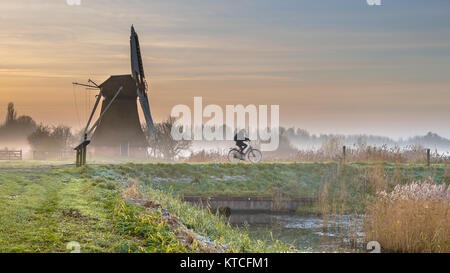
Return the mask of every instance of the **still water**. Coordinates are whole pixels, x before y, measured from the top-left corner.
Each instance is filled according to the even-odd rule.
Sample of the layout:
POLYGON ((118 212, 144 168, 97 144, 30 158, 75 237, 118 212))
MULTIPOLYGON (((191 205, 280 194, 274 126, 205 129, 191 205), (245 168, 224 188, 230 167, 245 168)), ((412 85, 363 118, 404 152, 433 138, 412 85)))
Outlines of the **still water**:
POLYGON ((297 249, 301 251, 312 252, 366 252, 364 242, 365 235, 362 231, 362 223, 361 216, 355 215, 331 215, 327 217, 312 215, 279 214, 259 213, 232 213, 229 218, 230 223, 242 227, 247 227, 250 236, 254 239, 266 240, 268 241, 279 240, 292 245, 297 249))

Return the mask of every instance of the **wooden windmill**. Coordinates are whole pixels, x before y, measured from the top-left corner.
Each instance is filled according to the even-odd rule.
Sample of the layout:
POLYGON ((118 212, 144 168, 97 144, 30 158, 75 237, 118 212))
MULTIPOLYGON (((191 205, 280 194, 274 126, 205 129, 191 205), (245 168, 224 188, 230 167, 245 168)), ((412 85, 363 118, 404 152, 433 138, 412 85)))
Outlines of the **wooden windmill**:
POLYGON ((90 143, 92 143, 94 154, 106 156, 124 156, 141 157, 146 155, 147 142, 139 120, 137 98, 139 99, 139 104, 143 112, 149 133, 153 137, 155 137, 155 130, 151 114, 147 93, 147 84, 145 78, 139 41, 137 34, 132 25, 130 40, 131 64, 131 74, 110 76, 106 81, 99 85, 89 79, 88 84, 73 83, 73 84, 99 89, 98 95, 86 126, 84 130, 84 140, 75 148, 77 151, 77 164, 82 166, 85 162, 86 154, 86 146, 90 143), (103 97, 100 116, 90 127, 92 119, 95 112, 102 97, 103 97), (92 133, 92 139, 88 138, 92 133))

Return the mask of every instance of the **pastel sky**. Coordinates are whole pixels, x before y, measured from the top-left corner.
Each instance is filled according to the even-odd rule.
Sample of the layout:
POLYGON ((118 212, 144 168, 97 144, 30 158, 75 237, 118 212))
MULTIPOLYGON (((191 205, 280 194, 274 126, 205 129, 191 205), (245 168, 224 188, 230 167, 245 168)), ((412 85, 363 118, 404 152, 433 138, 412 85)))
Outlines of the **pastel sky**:
POLYGON ((130 73, 129 46, 130 25, 134 24, 140 38, 146 75, 150 85, 150 102, 154 118, 158 121, 167 117, 175 104, 193 105, 193 96, 203 96, 204 104, 279 104, 281 125, 304 128, 314 133, 365 133, 401 137, 434 132, 450 138, 448 122, 450 115, 450 0, 382 0, 382 6, 368 6, 365 0, 201 0, 108 0, 81 0, 81 6, 70 6, 63 0, 0 0, 0 117, 4 117, 7 103, 12 100, 20 114, 30 115, 39 122, 80 127, 84 124, 95 95, 93 91, 72 87, 72 81, 84 82, 89 78, 101 83, 110 75, 130 73))

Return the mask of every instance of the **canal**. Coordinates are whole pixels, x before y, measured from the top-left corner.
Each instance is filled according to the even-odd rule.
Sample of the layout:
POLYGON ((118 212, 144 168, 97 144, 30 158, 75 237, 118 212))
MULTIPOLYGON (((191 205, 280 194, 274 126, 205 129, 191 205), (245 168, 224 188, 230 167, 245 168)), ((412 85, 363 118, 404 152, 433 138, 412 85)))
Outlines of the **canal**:
POLYGON ((308 252, 366 252, 364 243, 365 239, 365 235, 362 231, 362 223, 361 216, 353 215, 330 215, 327 217, 323 217, 315 215, 305 215, 270 213, 260 213, 238 212, 232 214, 228 217, 228 221, 232 224, 241 227, 246 228, 253 239, 257 239, 270 241, 279 240, 286 243, 291 244, 298 250, 308 252))

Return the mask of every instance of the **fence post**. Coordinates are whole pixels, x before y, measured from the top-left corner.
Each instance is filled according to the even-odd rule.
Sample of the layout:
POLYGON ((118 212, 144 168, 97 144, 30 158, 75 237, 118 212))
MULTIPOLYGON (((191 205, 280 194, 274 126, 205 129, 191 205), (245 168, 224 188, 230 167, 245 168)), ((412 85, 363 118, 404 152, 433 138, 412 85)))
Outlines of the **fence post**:
POLYGON ((431 157, 430 153, 430 149, 428 147, 427 152, 427 165, 429 168, 430 164, 431 157))
POLYGON ((77 167, 81 166, 80 153, 80 149, 76 149, 76 165, 77 167))
POLYGON ((366 199, 367 184, 367 175, 365 175, 364 178, 364 199, 366 199))
POLYGON ((345 163, 346 157, 346 147, 344 144, 343 149, 343 158, 342 156, 343 163, 345 163))

